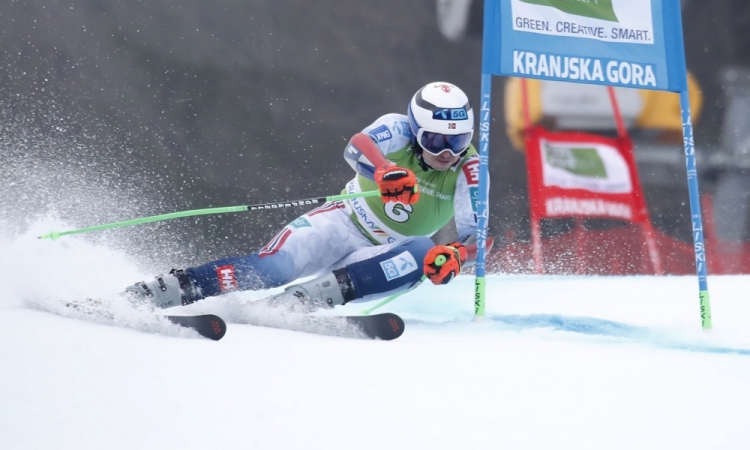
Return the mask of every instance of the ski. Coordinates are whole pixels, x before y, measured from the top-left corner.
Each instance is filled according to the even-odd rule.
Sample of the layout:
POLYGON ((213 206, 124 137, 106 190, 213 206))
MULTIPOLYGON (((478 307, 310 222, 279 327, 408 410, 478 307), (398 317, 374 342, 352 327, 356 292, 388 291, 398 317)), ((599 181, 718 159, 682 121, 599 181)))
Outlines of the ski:
MULTIPOLYGON (((302 325, 298 322, 294 325, 287 327, 291 330, 307 332, 317 334, 332 335, 346 337, 385 340, 394 340, 403 334, 405 327, 403 320, 394 313, 383 313, 369 316, 334 316, 318 317, 308 316, 308 320, 302 320, 307 323, 302 325)), ((202 336, 214 340, 219 340, 225 335, 227 326, 224 320, 215 315, 206 314, 204 315, 180 316, 167 315, 162 317, 177 325, 195 330, 202 336)), ((287 328, 279 324, 276 328, 287 328)))
POLYGON ((226 311, 229 322, 321 335, 361 339, 386 340, 395 340, 403 334, 405 327, 404 322, 398 315, 391 313, 385 313, 370 315, 321 315, 287 312, 274 313, 262 308, 256 310, 242 308, 234 312, 226 311))
POLYGON ((161 313, 147 308, 139 308, 135 305, 124 302, 114 302, 110 300, 88 298, 80 301, 67 301, 61 302, 62 309, 56 308, 51 305, 37 304, 37 309, 46 310, 69 318, 85 320, 107 325, 123 327, 145 332, 170 335, 180 335, 174 331, 180 327, 193 330, 203 337, 217 341, 223 338, 227 329, 224 319, 212 314, 184 315, 174 315, 161 313))
POLYGON ((288 289, 283 292, 267 297, 246 302, 227 302, 219 311, 230 322, 322 335, 375 340, 395 340, 403 334, 405 326, 401 317, 392 313, 354 315, 344 312, 338 315, 322 302, 311 300, 303 289, 298 292, 292 292, 288 289))
MULTIPOLYGON (((392 313, 384 313, 369 315, 316 315, 288 312, 276 314, 264 307, 254 311, 242 307, 235 311, 225 307, 224 312, 231 322, 324 335, 363 339, 384 340, 395 340, 403 334, 405 325, 401 317, 392 313)), ((127 303, 115 302, 99 299, 86 299, 79 302, 63 302, 62 311, 39 306, 43 309, 69 317, 160 334, 175 335, 169 328, 175 325, 193 330, 203 337, 218 341, 226 335, 227 323, 222 318, 214 314, 180 315, 167 314, 135 308, 127 303)))
POLYGON ((404 321, 398 315, 391 313, 382 313, 380 314, 361 316, 341 316, 348 322, 356 327, 360 328, 365 335, 370 339, 393 340, 399 337, 403 334, 405 327, 404 321))
POLYGON ((180 326, 194 330, 204 337, 217 341, 223 338, 226 332, 227 328, 225 321, 216 315, 209 314, 198 315, 180 316, 170 315, 162 316, 171 322, 180 326))

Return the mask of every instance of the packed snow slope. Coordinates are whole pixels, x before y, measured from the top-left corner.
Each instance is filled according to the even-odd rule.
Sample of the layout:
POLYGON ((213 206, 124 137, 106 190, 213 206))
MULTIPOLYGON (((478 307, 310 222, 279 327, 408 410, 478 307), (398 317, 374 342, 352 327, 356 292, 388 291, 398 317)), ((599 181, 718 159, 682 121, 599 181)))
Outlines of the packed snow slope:
MULTIPOLYGON (((60 302, 94 296, 109 298, 130 283, 151 277, 123 250, 75 236, 52 241, 35 238, 52 230, 70 228, 50 217, 30 224, 26 230, 2 230, 0 245, 3 294, 0 300, 0 449, 340 449, 344 450, 421 449, 750 449, 750 276, 710 277, 714 329, 701 330, 695 277, 551 277, 492 275, 487 279, 487 316, 479 323, 473 317, 473 277, 465 274, 446 287, 423 286, 382 308, 400 314, 406 321, 405 335, 393 342, 340 338, 232 322, 241 307, 265 293, 236 293, 224 299, 210 299, 174 312, 214 312, 230 321, 226 338, 216 343, 176 327, 149 327, 131 319, 113 325, 73 317, 60 302)), ((333 312, 356 313, 366 306, 359 303, 333 312)))

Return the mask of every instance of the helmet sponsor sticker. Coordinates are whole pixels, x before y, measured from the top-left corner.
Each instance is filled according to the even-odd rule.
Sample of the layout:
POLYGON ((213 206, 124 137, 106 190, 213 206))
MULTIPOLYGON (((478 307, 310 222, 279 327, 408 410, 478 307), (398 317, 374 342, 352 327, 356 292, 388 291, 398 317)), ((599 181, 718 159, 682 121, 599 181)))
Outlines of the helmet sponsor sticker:
POLYGON ((444 108, 433 111, 433 119, 438 120, 449 120, 453 121, 458 120, 467 120, 468 116, 467 112, 465 108, 444 108))
POLYGON ((387 280, 390 281, 404 276, 415 271, 419 268, 414 258, 410 252, 404 251, 402 253, 380 263, 387 280))

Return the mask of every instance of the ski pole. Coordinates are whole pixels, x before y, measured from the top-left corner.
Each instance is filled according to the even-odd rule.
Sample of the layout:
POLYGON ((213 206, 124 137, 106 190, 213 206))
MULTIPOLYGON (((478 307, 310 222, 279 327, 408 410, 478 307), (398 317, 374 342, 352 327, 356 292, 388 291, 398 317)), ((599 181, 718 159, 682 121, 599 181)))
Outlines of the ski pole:
MULTIPOLYGON (((362 315, 368 315, 373 311, 389 303, 415 288, 427 278, 424 274, 418 284, 407 290, 399 292, 388 297, 371 307, 361 311, 362 315)), ((476 247, 476 243, 467 244, 467 261, 464 266, 467 267, 474 264, 476 260, 476 255, 477 251, 476 247)), ((446 256, 441 255, 436 256, 435 264, 440 267, 447 262, 446 256)), ((494 242, 494 237, 488 237, 486 243, 487 252, 492 249, 494 242)))
POLYGON ((49 233, 38 237, 38 239, 49 239, 54 240, 63 236, 103 230, 127 226, 167 220, 176 218, 223 213, 278 209, 297 206, 304 206, 355 198, 371 197, 380 195, 380 190, 373 190, 364 192, 306 199, 248 205, 224 207, 190 210, 134 219, 84 228, 65 231, 53 231, 49 233))
MULTIPOLYGON (((404 291, 399 292, 388 297, 381 301, 375 305, 362 311, 362 315, 369 315, 373 311, 387 304, 406 293, 412 290, 418 286, 427 278, 426 275, 423 275, 418 283, 411 288, 404 291)), ((435 265, 439 267, 447 262, 447 258, 443 255, 438 255, 435 260, 435 265)))
MULTIPOLYGON (((369 315, 373 311, 389 303, 420 285, 427 278, 424 274, 418 283, 411 288, 391 295, 373 306, 369 308, 362 310, 362 315, 369 315)), ((438 266, 442 266, 446 261, 446 257, 442 255, 438 255, 434 263, 438 266)))
MULTIPOLYGON (((408 292, 409 292, 413 289, 407 289, 409 290, 402 291, 394 294, 384 299, 370 308, 365 309, 360 312, 364 315, 369 315, 373 311, 387 304, 408 292)), ((427 278, 423 275, 420 280, 419 284, 413 287, 419 286, 418 285, 427 278)))

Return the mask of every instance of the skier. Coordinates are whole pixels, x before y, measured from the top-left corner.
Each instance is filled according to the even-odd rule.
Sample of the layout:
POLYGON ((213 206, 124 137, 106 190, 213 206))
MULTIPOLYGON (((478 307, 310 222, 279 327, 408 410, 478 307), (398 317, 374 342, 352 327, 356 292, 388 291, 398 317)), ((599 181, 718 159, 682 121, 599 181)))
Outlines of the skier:
POLYGON ((415 287, 424 275, 435 285, 446 284, 458 275, 467 259, 467 247, 476 240, 476 196, 478 181, 478 155, 471 142, 474 125, 473 112, 465 92, 450 83, 432 82, 418 90, 408 105, 408 114, 386 114, 352 137, 344 151, 344 158, 358 174, 345 185, 344 194, 380 189, 380 196, 329 202, 304 214, 283 228, 268 244, 249 256, 224 258, 184 270, 174 270, 149 282, 141 282, 127 288, 126 293, 136 299, 148 301, 160 308, 189 304, 204 298, 239 290, 257 290, 283 286, 304 277, 316 276, 310 280, 289 286, 285 291, 267 299, 269 303, 304 312, 341 305, 354 300, 371 300, 415 287), (445 245, 435 245, 430 237, 451 220, 455 219, 459 240, 445 245))

